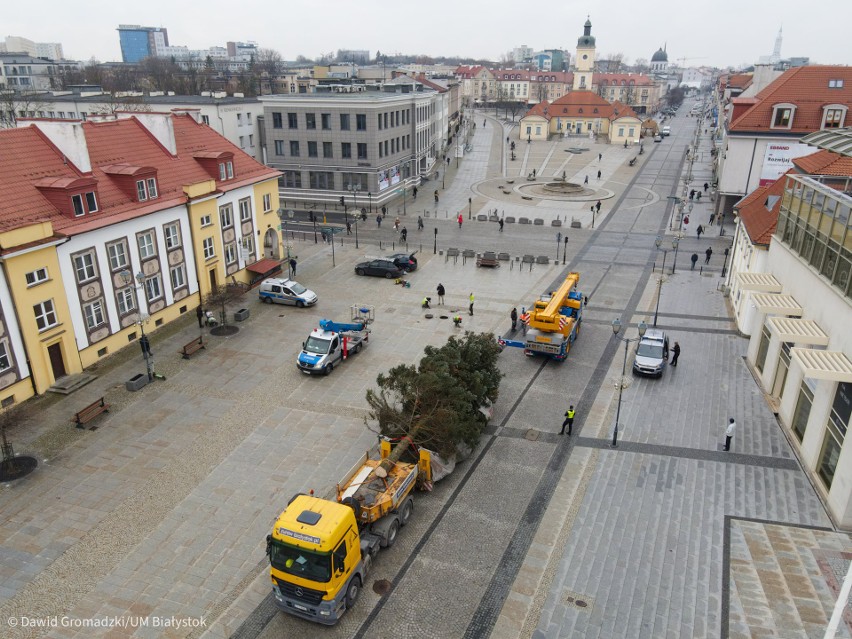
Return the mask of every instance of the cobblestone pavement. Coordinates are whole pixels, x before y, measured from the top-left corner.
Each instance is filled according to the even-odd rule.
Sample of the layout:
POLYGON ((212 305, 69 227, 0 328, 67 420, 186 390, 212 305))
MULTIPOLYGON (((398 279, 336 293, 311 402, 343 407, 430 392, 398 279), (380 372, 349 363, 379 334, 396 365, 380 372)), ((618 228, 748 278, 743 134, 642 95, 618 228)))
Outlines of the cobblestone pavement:
MULTIPOLYGON (((612 336, 611 319, 621 315, 631 337, 639 320, 653 320, 661 261, 653 242, 672 220, 667 196, 678 189, 688 131, 685 125, 663 144, 649 145, 638 167, 626 167, 624 149, 602 146, 603 188, 613 192, 591 231, 591 215, 568 233, 567 263, 487 270, 432 254, 429 245, 437 228, 439 246, 552 256, 557 229, 466 221, 460 230, 450 214, 471 205, 473 215, 495 208, 548 220, 585 215, 586 205, 533 203, 477 193, 475 185, 528 171, 596 175, 597 149, 566 159, 562 142, 527 145, 520 170, 504 157, 505 131, 490 115, 488 127, 477 129, 472 152, 448 172, 439 211, 409 246, 421 250, 410 290, 377 278, 356 278, 351 269, 359 257, 395 241, 392 230, 362 227, 360 249, 346 236, 335 246, 296 241, 300 280, 321 295, 316 308, 267 307, 248 297, 251 317, 232 338, 210 338, 210 347, 184 362, 175 352, 198 331, 191 317, 152 335, 158 370, 168 378, 131 395, 122 384, 143 365, 133 348, 98 367, 98 379, 71 397, 39 399, 39 421, 28 430, 14 433, 16 449, 49 458, 30 477, 2 488, 0 623, 4 637, 288 637, 292 636, 505 637, 749 636, 774 627, 806 637, 829 607, 831 590, 848 563, 848 537, 824 529, 832 526, 742 362, 746 342, 736 334, 717 286, 721 259, 702 272, 682 269, 691 238, 683 238, 675 274, 670 250, 657 323, 684 347, 680 364, 658 380, 635 379, 624 389, 619 448, 609 448, 624 349, 612 336), (469 291, 476 292, 476 316, 463 318, 466 330, 506 332, 510 308, 528 303, 560 282, 567 270, 581 271, 580 287, 590 298, 581 335, 564 365, 526 357, 510 348, 499 360, 505 375, 492 426, 471 458, 417 503, 414 515, 395 546, 382 554, 357 606, 335 628, 321 628, 277 613, 271 600, 263 540, 290 495, 310 488, 325 495, 375 438, 364 426, 364 393, 378 374, 397 363, 415 361, 426 344, 440 344, 454 331, 449 320, 424 318, 418 302, 441 281, 447 289, 447 311, 464 308, 469 291), (293 366, 299 343, 321 317, 345 318, 352 303, 375 305, 377 318, 370 346, 327 378, 304 378, 293 366), (49 616, 148 618, 149 627, 104 630, 8 626, 8 618, 49 616), (67 422, 74 410, 104 393, 115 407, 95 431, 73 429, 67 422), (719 451, 722 424, 729 413, 740 423, 732 454, 719 451), (574 438, 559 437, 558 428, 567 402, 579 407, 574 438), (171 617, 205 621, 193 628, 151 627, 150 620, 171 617), (814 588, 800 595, 802 580, 775 578, 787 573, 809 575, 814 588), (380 578, 392 582, 392 592, 380 597, 371 587, 380 578)), ((705 237, 720 259, 727 237, 705 237)))

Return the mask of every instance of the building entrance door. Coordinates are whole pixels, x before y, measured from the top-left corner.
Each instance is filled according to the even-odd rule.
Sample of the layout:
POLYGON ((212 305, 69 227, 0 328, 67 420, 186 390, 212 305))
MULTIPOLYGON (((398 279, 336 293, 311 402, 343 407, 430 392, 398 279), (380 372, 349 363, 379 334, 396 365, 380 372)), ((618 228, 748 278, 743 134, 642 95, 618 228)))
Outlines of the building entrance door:
POLYGON ((55 343, 47 348, 53 374, 55 381, 67 375, 62 354, 61 343, 55 343))
POLYGON ((216 290, 217 286, 217 281, 216 268, 209 270, 210 288, 211 292, 216 290))

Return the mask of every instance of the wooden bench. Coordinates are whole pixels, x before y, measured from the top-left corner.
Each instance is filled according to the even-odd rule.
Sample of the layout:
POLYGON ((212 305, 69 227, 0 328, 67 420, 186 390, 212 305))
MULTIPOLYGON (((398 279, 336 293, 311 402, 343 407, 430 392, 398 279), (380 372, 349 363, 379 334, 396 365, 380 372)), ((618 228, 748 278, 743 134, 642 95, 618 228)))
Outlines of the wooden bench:
POLYGON ((488 267, 499 267, 500 265, 496 253, 492 252, 485 252, 476 260, 476 266, 479 267, 485 266, 488 267))
POLYGON ((182 355, 183 359, 189 359, 191 355, 201 349, 205 349, 206 347, 203 341, 203 337, 199 336, 188 343, 179 351, 182 355))
POLYGON ((629 162, 629 166, 634 166, 637 160, 637 157, 633 157, 629 162))
MULTIPOLYGON (((109 411, 110 405, 105 403, 104 397, 102 397, 75 414, 71 421, 74 422, 77 428, 84 428, 84 425, 102 413, 109 411)), ((91 427, 90 430, 93 430, 97 427, 91 427)))

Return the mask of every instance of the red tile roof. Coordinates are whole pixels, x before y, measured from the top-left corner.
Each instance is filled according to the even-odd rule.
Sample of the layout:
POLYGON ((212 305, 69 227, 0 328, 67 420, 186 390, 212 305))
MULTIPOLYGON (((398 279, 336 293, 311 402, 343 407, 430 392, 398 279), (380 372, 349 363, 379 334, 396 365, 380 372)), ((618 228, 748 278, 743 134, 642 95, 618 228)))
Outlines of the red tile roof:
MULTIPOLYGON (((730 133, 767 132, 782 134, 804 134, 819 130, 822 124, 825 106, 831 104, 847 105, 852 112, 852 67, 842 66, 814 65, 794 68, 785 72, 755 96, 757 103, 739 114, 739 109, 735 109, 736 118, 729 127, 730 133), (786 103, 796 105, 791 128, 772 128, 773 106, 786 103), (842 87, 834 88, 828 86, 830 80, 842 80, 842 87)), ((741 104, 736 98, 733 105, 741 104)), ((851 115, 847 114, 847 121, 851 115)))
POLYGON ((592 91, 576 90, 568 93, 552 102, 548 110, 549 117, 594 117, 609 118, 614 112, 613 106, 606 100, 592 91))
POLYGON ((761 246, 768 246, 776 228, 781 202, 786 180, 786 174, 771 184, 759 188, 739 201, 734 206, 752 243, 761 246))
POLYGON ((820 150, 810 155, 794 159, 793 163, 798 169, 807 174, 814 175, 852 176, 852 157, 845 156, 826 150, 820 150))
POLYGON ((278 172, 259 163, 207 126, 199 124, 189 115, 171 115, 177 152, 174 156, 134 117, 104 122, 89 122, 79 125, 85 138, 92 170, 91 174, 84 174, 34 125, 0 131, 0 232, 44 220, 51 220, 55 230, 70 235, 146 214, 185 202, 184 186, 210 179, 210 175, 193 156, 198 153, 233 154, 234 179, 217 182, 217 187, 224 191, 278 176, 278 172), (59 212, 37 187, 74 188, 81 178, 90 182, 95 180, 99 211, 73 219, 59 212), (121 188, 121 182, 141 167, 157 170, 158 198, 144 203, 136 202, 132 194, 121 188))

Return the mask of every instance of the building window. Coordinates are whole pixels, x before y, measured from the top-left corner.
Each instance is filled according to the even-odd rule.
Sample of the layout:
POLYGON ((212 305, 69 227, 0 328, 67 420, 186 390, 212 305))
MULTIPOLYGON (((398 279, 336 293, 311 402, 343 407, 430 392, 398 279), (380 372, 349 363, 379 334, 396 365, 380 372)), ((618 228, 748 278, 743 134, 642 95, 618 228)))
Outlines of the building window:
POLYGON ((351 150, 351 143, 347 142, 343 142, 341 145, 341 157, 345 159, 351 159, 352 155, 351 150))
POLYGON ((350 118, 349 114, 340 114, 340 130, 350 130, 350 118))
POLYGON ((845 109, 841 108, 827 108, 825 114, 825 119, 823 128, 839 128, 843 126, 844 117, 845 113, 845 109))
POLYGON ((81 216, 85 214, 85 212, 82 195, 72 195, 72 203, 75 216, 81 216))
POLYGON ((87 209, 89 213, 96 212, 98 209, 97 203, 96 196, 94 192, 86 192, 84 195, 85 197, 87 209))
POLYGON ((56 325, 57 325, 57 320, 52 299, 35 305, 33 307, 38 330, 43 331, 56 325))
POLYGON ((102 300, 98 300, 92 303, 86 304, 83 308, 87 329, 91 330, 105 323, 105 319, 103 311, 102 300))
POLYGON ((333 158, 333 142, 323 142, 323 158, 333 158))
POLYGON ((48 277, 47 269, 43 267, 25 274, 27 286, 33 286, 42 282, 46 281, 48 277))
POLYGON ((793 107, 775 107, 772 126, 776 128, 790 128, 792 123, 793 111, 793 107))
POLYGON ((285 188, 302 188, 301 179, 301 171, 283 171, 283 180, 285 188))
POLYGON ((77 281, 81 283, 94 279, 97 275, 94 262, 94 256, 93 252, 87 252, 73 257, 77 281))
POLYGON ((237 113, 236 115, 238 126, 242 126, 242 115, 241 113, 237 113))
POLYGON ((334 190, 334 172, 316 172, 312 171, 309 172, 310 186, 311 189, 326 190, 334 190))
POLYGON ((285 156, 284 145, 284 140, 274 140, 274 151, 277 156, 285 156))
POLYGON ((253 134, 249 134, 249 145, 250 147, 254 147, 253 134))
POLYGON ((220 214, 221 226, 223 229, 233 227, 233 219, 232 204, 227 204, 220 207, 219 210, 220 214))
POLYGON ((367 131, 367 121, 366 114, 356 114, 356 130, 361 131, 367 131))
POLYGON ((225 259, 226 264, 233 264, 237 260, 236 253, 236 243, 230 243, 225 245, 224 249, 225 259))
POLYGON ((7 343, 4 341, 0 343, 0 371, 5 371, 11 368, 11 361, 7 349, 7 343))
POLYGON ((107 252, 111 270, 114 271, 121 269, 126 268, 128 263, 127 258, 127 249, 125 241, 121 241, 107 245, 107 252))
POLYGON ((144 180, 140 180, 136 182, 137 194, 137 200, 141 202, 148 199, 146 186, 144 180))
POLYGON ((140 258, 145 259, 156 255, 156 251, 154 241, 154 237, 152 232, 146 232, 138 234, 137 239, 139 250, 140 258))
POLYGON ((830 79, 829 82, 829 88, 843 88, 844 84, 844 80, 842 79, 830 79))
POLYGON ((203 253, 205 260, 209 260, 215 256, 215 250, 214 245, 213 238, 205 238, 202 243, 203 253))
POLYGON ((239 144, 241 149, 245 149, 245 136, 239 136, 239 144))
POLYGON ((164 226, 164 232, 166 248, 170 249, 178 248, 181 244, 179 225, 176 221, 175 223, 168 224, 164 226))
POLYGON ((212 220, 210 215, 203 215, 200 219, 200 225, 202 228, 208 226, 212 225, 212 220))
POLYGON ((251 219, 251 198, 245 198, 240 200, 238 204, 240 213, 240 220, 244 222, 251 219))
POLYGON ((323 113, 321 116, 321 128, 324 130, 331 130, 331 123, 330 125, 331 118, 331 114, 327 113, 323 113))
POLYGON ((117 305, 120 315, 125 315, 135 310, 135 298, 133 294, 133 287, 128 287, 117 291, 116 296, 117 305))
POLYGON ((262 199, 263 209, 264 212, 268 212, 271 211, 271 194, 264 194, 262 199))
POLYGON ((306 125, 306 129, 316 129, 316 115, 313 113, 305 113, 306 125))
POLYGON ((289 141, 290 153, 291 157, 297 157, 300 155, 299 148, 299 141, 289 141))
POLYGON ((209 116, 205 115, 201 115, 202 123, 209 126, 209 116))
POLYGON ((145 283, 144 283, 147 299, 150 302, 162 297, 162 289, 159 274, 145 279, 145 283))
POLYGON ((791 424, 792 429, 800 441, 803 440, 813 401, 814 396, 813 391, 808 385, 806 380, 803 380, 798 397, 791 424))
POLYGON ((357 151, 359 160, 364 160, 368 158, 367 153, 367 143, 357 143, 357 151))
POLYGON ((316 141, 308 141, 308 157, 314 158, 318 157, 318 146, 316 141))
POLYGON ((762 373, 764 368, 766 357, 768 350, 771 337, 768 325, 764 325, 762 332, 755 363, 755 368, 762 373))
POLYGON ((234 176, 233 167, 233 163, 230 161, 226 161, 228 162, 219 163, 219 179, 223 181, 227 179, 232 179, 234 176))
POLYGON ((288 129, 298 129, 297 117, 297 113, 288 113, 288 129))
POLYGON ((272 115, 273 124, 273 128, 278 129, 283 128, 282 115, 280 112, 273 112, 272 115))
POLYGON ((173 290, 185 287, 186 285, 186 280, 184 267, 183 264, 170 268, 170 273, 172 286, 173 290))

